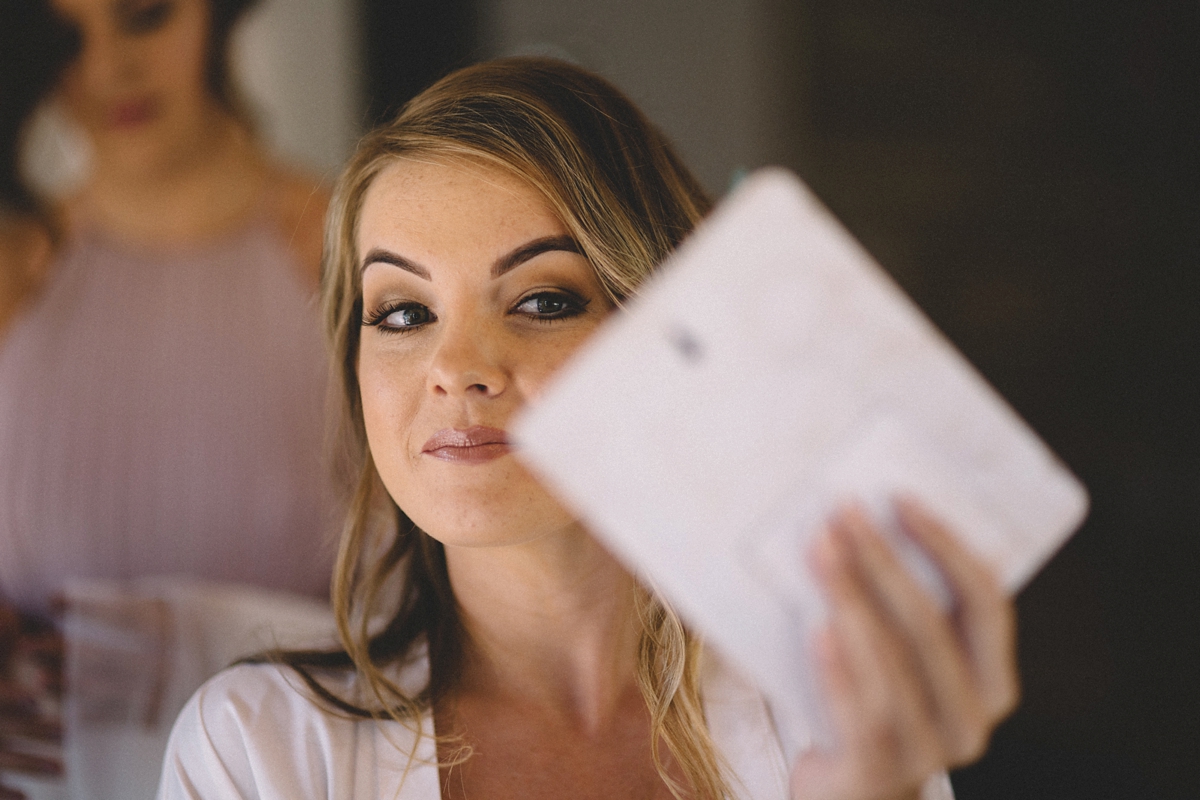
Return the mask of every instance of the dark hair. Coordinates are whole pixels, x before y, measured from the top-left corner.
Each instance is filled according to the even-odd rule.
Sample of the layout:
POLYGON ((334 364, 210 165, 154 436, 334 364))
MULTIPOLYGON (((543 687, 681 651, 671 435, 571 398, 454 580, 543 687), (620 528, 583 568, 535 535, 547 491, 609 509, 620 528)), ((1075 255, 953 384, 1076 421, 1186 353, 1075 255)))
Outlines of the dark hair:
POLYGON ((55 15, 45 0, 5 0, 0 5, 0 209, 7 208, 27 213, 35 212, 39 205, 19 176, 18 153, 21 134, 28 117, 57 81, 62 70, 78 52, 79 38, 75 29, 55 15))
POLYGON ((222 105, 231 111, 241 112, 239 100, 236 88, 230 74, 230 40, 237 23, 249 9, 255 5, 258 0, 210 0, 210 29, 207 53, 206 78, 209 89, 222 105))

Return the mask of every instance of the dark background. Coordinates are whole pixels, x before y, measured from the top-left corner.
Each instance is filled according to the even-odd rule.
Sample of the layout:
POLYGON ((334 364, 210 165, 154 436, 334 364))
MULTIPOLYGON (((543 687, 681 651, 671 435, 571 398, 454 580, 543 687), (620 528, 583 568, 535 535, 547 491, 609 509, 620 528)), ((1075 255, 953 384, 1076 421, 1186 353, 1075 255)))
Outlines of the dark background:
MULTIPOLYGON (((1197 158, 1198 3, 1023 0, 888 2, 881 0, 810 0, 783 5, 772 57, 781 63, 780 105, 797 138, 784 161, 798 172, 1090 487, 1094 508, 1084 528, 1018 598, 1024 701, 980 763, 953 775, 959 800, 1002 798, 1200 798, 1200 444, 1200 312, 1200 165, 1197 158)), ((470 0, 366 1, 368 96, 376 120, 447 70, 483 56, 478 9, 470 0)))

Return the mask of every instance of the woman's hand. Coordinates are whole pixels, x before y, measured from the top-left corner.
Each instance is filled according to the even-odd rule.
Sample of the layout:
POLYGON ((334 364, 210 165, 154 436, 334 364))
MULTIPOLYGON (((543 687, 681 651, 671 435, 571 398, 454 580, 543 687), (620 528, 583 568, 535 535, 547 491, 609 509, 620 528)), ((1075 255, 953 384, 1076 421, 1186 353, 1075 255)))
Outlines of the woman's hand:
MULTIPOLYGON (((4 773, 11 772, 51 775, 62 773, 62 766, 57 759, 33 754, 15 743, 23 742, 55 743, 61 740, 59 712, 62 689, 62 638, 49 623, 28 617, 7 606, 0 605, 0 784, 4 773)), ((0 800, 19 794, 0 785, 0 800)))
POLYGON ((818 637, 816 649, 837 740, 836 751, 804 754, 793 767, 792 790, 795 800, 897 800, 918 797, 924 781, 937 771, 975 761, 984 752, 994 727, 1015 708, 1019 694, 1015 652, 1015 615, 1013 605, 995 577, 937 521, 914 501, 897 501, 898 516, 904 531, 934 559, 953 595, 954 607, 944 612, 911 576, 865 514, 854 507, 838 514, 813 551, 814 570, 828 597, 830 622, 818 637))

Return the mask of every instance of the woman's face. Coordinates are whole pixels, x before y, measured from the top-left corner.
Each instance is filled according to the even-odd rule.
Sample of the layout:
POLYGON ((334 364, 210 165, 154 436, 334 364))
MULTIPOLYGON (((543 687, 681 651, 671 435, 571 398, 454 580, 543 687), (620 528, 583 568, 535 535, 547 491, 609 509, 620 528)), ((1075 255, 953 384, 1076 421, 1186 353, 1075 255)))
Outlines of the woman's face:
POLYGON ((461 159, 434 163, 403 160, 388 167, 375 178, 364 199, 357 244, 363 281, 363 325, 357 370, 368 442, 380 476, 395 501, 419 527, 449 546, 490 546, 526 542, 573 527, 574 518, 542 489, 512 456, 504 433, 515 412, 540 390, 547 379, 596 328, 612 308, 589 264, 538 191, 505 171, 461 159))
POLYGON ((78 27, 82 40, 81 52, 64 75, 63 92, 67 105, 92 138, 99 156, 131 169, 162 166, 164 161, 186 155, 211 123, 211 116, 219 107, 206 86, 206 67, 211 13, 207 0, 52 0, 59 13, 78 27))

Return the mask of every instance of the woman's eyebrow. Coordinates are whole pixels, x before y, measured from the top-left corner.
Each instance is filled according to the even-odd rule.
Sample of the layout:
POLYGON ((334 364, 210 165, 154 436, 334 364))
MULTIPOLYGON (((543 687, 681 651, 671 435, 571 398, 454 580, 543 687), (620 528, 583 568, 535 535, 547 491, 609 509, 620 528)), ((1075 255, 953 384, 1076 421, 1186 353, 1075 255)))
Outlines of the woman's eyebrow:
POLYGON ((430 280, 430 274, 425 268, 399 255, 381 248, 373 248, 365 257, 360 268, 360 273, 373 263, 386 263, 409 272, 425 280, 430 280))
POLYGON ((564 235, 539 238, 519 247, 508 254, 498 259, 492 266, 492 277, 497 278, 525 262, 540 254, 551 251, 561 251, 582 254, 580 246, 572 237, 564 235))

